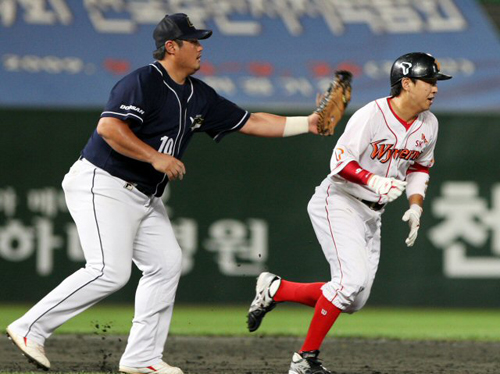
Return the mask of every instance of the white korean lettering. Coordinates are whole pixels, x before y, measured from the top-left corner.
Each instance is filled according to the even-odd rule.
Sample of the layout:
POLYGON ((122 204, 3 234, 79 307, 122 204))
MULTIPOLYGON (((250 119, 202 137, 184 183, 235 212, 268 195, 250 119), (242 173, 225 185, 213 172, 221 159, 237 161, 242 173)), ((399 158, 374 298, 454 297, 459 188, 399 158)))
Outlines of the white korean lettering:
POLYGON ((76 74, 84 72, 87 72, 93 68, 90 63, 87 67, 80 58, 74 57, 41 56, 31 55, 26 55, 22 56, 13 54, 7 54, 2 56, 3 64, 5 70, 11 72, 45 73, 54 74, 66 73, 67 74, 76 74))
POLYGON ((0 0, 0 20, 2 25, 6 27, 10 27, 11 26, 15 23, 16 19, 17 12, 16 1, 14 0, 0 0))
MULTIPOLYGON (((158 21, 158 14, 168 14, 181 12, 189 14, 192 21, 198 28, 206 28, 208 21, 213 21, 221 34, 232 35, 259 36, 264 28, 260 21, 265 18, 280 19, 290 35, 298 36, 304 33, 304 22, 306 18, 322 18, 325 24, 332 34, 339 35, 344 34, 349 25, 364 24, 374 33, 392 33, 439 32, 459 32, 467 29, 467 21, 453 0, 423 0, 419 1, 401 0, 231 0, 152 1, 136 0, 84 0, 84 5, 95 30, 102 33, 130 34, 135 32, 140 25, 155 25, 158 21)), ((0 0, 0 21, 3 26, 10 27, 14 24, 19 13, 24 22, 31 24, 53 25, 57 24, 70 25, 73 17, 66 0, 0 0)))
POLYGON ((182 275, 185 275, 191 272, 194 266, 194 256, 197 250, 198 237, 197 232, 198 228, 196 220, 185 218, 179 218, 172 222, 172 227, 173 227, 175 236, 182 250, 182 275))
POLYGON ((433 212, 436 217, 445 218, 445 220, 431 229, 429 235, 434 244, 440 247, 445 247, 459 239, 463 240, 470 243, 475 246, 479 246, 484 245, 488 237, 488 228, 479 221, 476 218, 487 212, 487 204, 484 198, 478 197, 478 187, 475 183, 469 182, 450 182, 443 184, 442 191, 443 197, 435 199, 432 204, 432 208, 433 212))
POLYGON ((13 187, 7 187, 0 189, 0 211, 4 212, 5 216, 9 217, 13 217, 16 213, 17 201, 17 196, 16 192, 13 187))
POLYGON ((267 78, 262 78, 249 77, 242 79, 243 92, 250 96, 270 96, 274 94, 274 89, 271 81, 267 78))
POLYGON ((0 255, 7 260, 12 261, 22 261, 30 257, 34 250, 33 237, 34 239, 34 229, 24 226, 19 220, 8 220, 6 225, 0 228, 0 255))
POLYGON ((54 256, 53 254, 54 250, 61 247, 63 243, 62 237, 53 234, 54 228, 54 224, 51 219, 43 218, 39 218, 35 220, 35 227, 37 239, 37 273, 43 276, 49 275, 52 273, 54 264, 53 263, 54 256))
POLYGON ((122 0, 85 0, 84 4, 88 11, 90 19, 94 27, 98 32, 109 33, 124 33, 129 34, 136 31, 136 25, 134 21, 130 19, 118 18, 114 17, 107 19, 107 12, 121 13, 126 11, 126 3, 122 0))
POLYGON ((221 77, 210 76, 202 78, 204 81, 222 95, 233 95, 237 93, 237 89, 236 85, 231 78, 227 77, 221 77))
POLYGON ((479 188, 476 182, 448 182, 442 185, 442 197, 436 198, 432 203, 432 211, 435 216, 444 220, 431 228, 428 234, 431 241, 435 246, 444 250, 444 272, 446 276, 453 278, 500 278, 500 184, 494 185, 492 191, 492 210, 488 209, 487 201, 479 195, 479 188), (492 256, 474 256, 474 250, 469 247, 480 249, 485 246, 490 238, 490 231, 494 234, 491 243, 492 256))
POLYGON ((305 97, 309 97, 315 93, 314 88, 311 84, 306 78, 300 77, 297 78, 293 77, 285 77, 280 79, 285 90, 286 95, 289 96, 297 94, 301 95, 305 97))
POLYGON ((423 13, 427 19, 427 31, 434 32, 449 32, 456 31, 454 32, 464 31, 467 27, 467 22, 455 4, 453 0, 421 0, 423 1, 414 2, 414 6, 423 13))
POLYGON ((70 10, 65 1, 66 0, 2 0, 0 3, 0 16, 4 26, 9 27, 13 25, 16 19, 17 13, 17 6, 19 6, 19 13, 23 15, 23 19, 27 24, 40 25, 57 25, 55 24, 69 25, 72 20, 72 15, 70 10))
POLYGON ((63 191, 57 188, 51 187, 46 188, 29 190, 27 196, 27 204, 29 209, 33 212, 40 213, 45 216, 50 217, 54 217, 60 212, 67 212, 67 208, 63 191))
POLYGON ((209 234, 210 238, 205 241, 205 245, 206 249, 213 252, 217 252, 217 262, 222 273, 229 276, 256 275, 263 271, 268 251, 268 230, 266 221, 255 219, 250 219, 247 224, 237 220, 231 219, 225 219, 214 222, 209 228, 209 234))

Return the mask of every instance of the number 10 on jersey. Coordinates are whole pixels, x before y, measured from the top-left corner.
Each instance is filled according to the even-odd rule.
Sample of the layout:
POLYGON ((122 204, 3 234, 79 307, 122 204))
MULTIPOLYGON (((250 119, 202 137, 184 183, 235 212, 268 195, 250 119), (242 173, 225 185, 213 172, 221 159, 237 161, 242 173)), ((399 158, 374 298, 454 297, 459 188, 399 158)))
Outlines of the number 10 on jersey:
POLYGON ((161 144, 158 151, 161 153, 172 155, 173 153, 174 143, 173 139, 168 137, 169 136, 162 136, 164 137, 160 138, 161 142, 161 144))

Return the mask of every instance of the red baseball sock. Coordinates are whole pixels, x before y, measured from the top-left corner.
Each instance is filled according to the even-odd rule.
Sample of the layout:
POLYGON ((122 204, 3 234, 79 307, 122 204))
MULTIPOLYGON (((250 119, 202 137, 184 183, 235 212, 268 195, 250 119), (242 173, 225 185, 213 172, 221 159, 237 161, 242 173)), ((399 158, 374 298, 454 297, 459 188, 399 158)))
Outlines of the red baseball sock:
POLYGON ((289 301, 304 304, 313 307, 315 306, 318 299, 322 295, 321 288, 325 283, 300 283, 290 282, 282 279, 281 284, 276 294, 272 299, 277 302, 289 301))
POLYGON ((305 341, 300 351, 300 352, 318 350, 320 347, 325 337, 341 312, 341 310, 335 306, 322 295, 321 295, 316 303, 314 315, 311 322, 305 341))

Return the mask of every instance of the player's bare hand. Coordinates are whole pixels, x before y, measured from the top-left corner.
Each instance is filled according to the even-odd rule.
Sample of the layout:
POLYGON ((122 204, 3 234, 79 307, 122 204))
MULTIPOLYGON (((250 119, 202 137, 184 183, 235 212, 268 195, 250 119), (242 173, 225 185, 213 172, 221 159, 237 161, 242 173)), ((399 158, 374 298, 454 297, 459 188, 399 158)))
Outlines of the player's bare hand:
POLYGON ((373 191, 381 196, 384 202, 391 202, 398 198, 402 194, 406 187, 407 182, 403 181, 393 178, 386 178, 373 174, 368 181, 368 185, 373 191))
POLYGON ((410 232, 405 242, 409 248, 410 247, 413 246, 415 242, 418 235, 418 231, 420 226, 420 218, 423 210, 420 206, 416 204, 412 204, 408 210, 404 214, 402 218, 403 221, 408 222, 410 228, 410 232))
POLYGON ((170 155, 161 153, 157 153, 151 163, 154 168, 158 171, 167 175, 168 179, 172 181, 177 179, 182 180, 186 172, 185 166, 181 161, 170 155))
POLYGON ((312 114, 308 116, 308 120, 309 132, 310 133, 317 135, 319 134, 318 131, 318 127, 319 115, 316 113, 312 113, 312 114))

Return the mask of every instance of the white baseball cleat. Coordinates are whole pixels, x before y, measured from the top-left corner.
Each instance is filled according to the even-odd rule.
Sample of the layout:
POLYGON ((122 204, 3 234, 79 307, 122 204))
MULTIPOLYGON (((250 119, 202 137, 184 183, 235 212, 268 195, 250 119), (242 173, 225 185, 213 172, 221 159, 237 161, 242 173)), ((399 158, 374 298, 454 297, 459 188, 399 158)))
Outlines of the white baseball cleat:
POLYGON ((151 373, 162 374, 183 374, 183 372, 180 368, 171 366, 162 360, 159 364, 154 365, 146 367, 129 367, 120 365, 119 372, 123 373, 132 374, 147 374, 151 373))
POLYGON ((20 349, 22 353, 28 360, 39 368, 45 370, 49 370, 51 365, 48 359, 45 354, 44 346, 37 343, 13 332, 9 325, 6 330, 7 336, 13 343, 16 346, 20 349))
POLYGON ((281 277, 268 272, 262 272, 257 279, 256 290, 256 295, 250 306, 247 316, 247 326, 249 331, 253 332, 257 330, 261 324, 262 320, 266 314, 275 308, 277 304, 273 299, 281 284, 281 277))
POLYGON ((294 353, 292 359, 291 366, 290 364, 289 374, 332 374, 332 372, 325 368, 322 364, 321 360, 318 359, 319 349, 314 351, 309 351, 300 353, 294 353))

